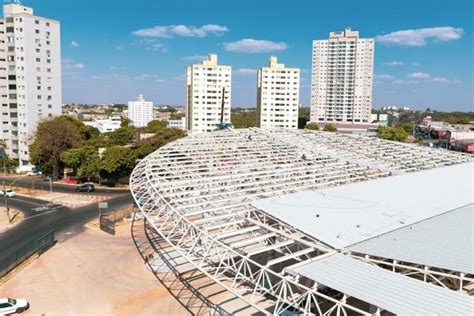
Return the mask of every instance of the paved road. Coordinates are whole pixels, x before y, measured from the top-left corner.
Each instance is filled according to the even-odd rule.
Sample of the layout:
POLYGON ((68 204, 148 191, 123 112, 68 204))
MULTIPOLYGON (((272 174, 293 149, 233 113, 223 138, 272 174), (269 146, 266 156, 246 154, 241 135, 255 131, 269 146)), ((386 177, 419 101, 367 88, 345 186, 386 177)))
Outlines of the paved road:
MULTIPOLYGON (((9 199, 9 205, 20 210, 24 213, 25 217, 22 222, 10 229, 0 234, 0 259, 9 254, 15 249, 33 238, 38 237, 45 234, 51 230, 55 230, 56 238, 60 241, 75 235, 83 230, 83 225, 98 215, 98 210, 97 203, 92 204, 82 207, 73 209, 59 205, 46 207, 47 201, 20 196, 9 199)), ((109 205, 109 209, 115 209, 132 204, 132 198, 131 193, 121 193, 123 194, 115 196, 107 201, 109 205)))
MULTIPOLYGON (((36 189, 49 190, 50 186, 49 181, 44 181, 42 176, 34 177, 36 176, 27 177, 23 176, 17 177, 4 177, 0 176, 0 188, 2 185, 4 180, 7 187, 13 182, 18 186, 28 188, 32 188, 33 184, 36 189)), ((77 185, 72 185, 57 183, 52 183, 53 192, 59 192, 70 193, 75 192, 77 185)), ((96 187, 94 194, 98 195, 111 194, 123 194, 129 192, 129 189, 101 188, 96 187)))

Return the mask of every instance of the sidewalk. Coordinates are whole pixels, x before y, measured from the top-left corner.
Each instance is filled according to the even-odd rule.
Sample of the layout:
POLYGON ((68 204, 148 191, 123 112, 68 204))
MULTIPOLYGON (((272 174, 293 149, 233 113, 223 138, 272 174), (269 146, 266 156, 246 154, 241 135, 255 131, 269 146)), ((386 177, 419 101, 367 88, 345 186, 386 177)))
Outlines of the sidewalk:
POLYGON ((144 262, 137 251, 130 235, 130 224, 117 227, 116 235, 112 236, 95 229, 87 229, 82 233, 56 245, 41 256, 22 271, 4 284, 0 289, 0 297, 22 297, 28 299, 31 308, 23 313, 27 315, 152 315, 190 315, 145 267, 144 262))
POLYGON ((74 208, 79 207, 93 203, 99 202, 110 198, 109 196, 86 194, 65 193, 59 192, 53 192, 41 190, 33 190, 19 187, 16 190, 17 195, 35 198, 47 201, 52 203, 59 204, 67 207, 74 208))

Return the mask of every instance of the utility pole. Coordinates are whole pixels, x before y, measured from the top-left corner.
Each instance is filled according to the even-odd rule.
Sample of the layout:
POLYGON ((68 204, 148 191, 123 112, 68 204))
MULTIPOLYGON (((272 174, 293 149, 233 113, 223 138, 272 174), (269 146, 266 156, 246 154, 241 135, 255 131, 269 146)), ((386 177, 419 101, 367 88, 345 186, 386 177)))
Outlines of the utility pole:
POLYGON ((53 179, 49 178, 50 189, 50 193, 53 193, 52 188, 52 180, 53 179))
POLYGON ((6 185, 4 180, 3 182, 4 190, 3 189, 4 197, 4 201, 7 214, 9 223, 11 223, 11 219, 9 211, 8 200, 6 189, 6 185))

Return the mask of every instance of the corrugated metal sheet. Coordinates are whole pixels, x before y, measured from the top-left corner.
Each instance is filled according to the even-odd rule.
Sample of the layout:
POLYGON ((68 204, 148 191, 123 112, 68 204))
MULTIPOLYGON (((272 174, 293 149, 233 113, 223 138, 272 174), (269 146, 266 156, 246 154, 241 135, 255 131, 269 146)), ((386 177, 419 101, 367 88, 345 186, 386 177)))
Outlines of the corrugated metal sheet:
POLYGON ((374 238, 352 246, 348 248, 351 251, 420 264, 462 272, 474 274, 474 203, 429 219, 418 223, 374 238))
POLYGON ((320 190, 305 191, 288 195, 260 200, 251 204, 257 208, 322 241, 337 249, 341 249, 380 235, 463 206, 474 202, 473 191, 473 183, 474 163, 466 163, 452 166, 351 184, 320 190))
POLYGON ((407 315, 421 314, 446 315, 471 315, 474 311, 474 298, 467 295, 427 283, 380 268, 342 254, 335 254, 294 269, 290 272, 302 275, 315 281, 396 314, 407 315))

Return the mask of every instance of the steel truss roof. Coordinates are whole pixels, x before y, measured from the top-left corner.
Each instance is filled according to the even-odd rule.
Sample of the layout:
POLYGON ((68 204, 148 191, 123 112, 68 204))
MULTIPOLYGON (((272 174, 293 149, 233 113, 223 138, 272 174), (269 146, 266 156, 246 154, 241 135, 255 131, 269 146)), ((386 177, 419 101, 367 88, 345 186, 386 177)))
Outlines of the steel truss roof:
POLYGON ((337 311, 371 314, 355 305, 347 293, 336 293, 326 286, 302 283, 296 278, 285 273, 284 269, 300 262, 335 253, 334 249, 313 237, 307 235, 250 206, 250 202, 266 197, 309 189, 316 189, 460 163, 470 161, 469 156, 446 151, 384 141, 378 139, 322 132, 246 129, 242 130, 227 130, 190 136, 166 145, 144 159, 134 169, 130 181, 131 191, 140 209, 155 230, 173 249, 206 275, 233 294, 265 314, 278 314, 289 308, 299 309, 306 314, 328 314, 337 311), (274 297, 275 304, 272 310, 262 308, 258 303, 261 297, 274 297))

